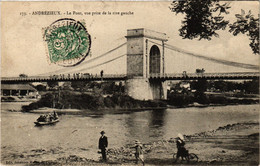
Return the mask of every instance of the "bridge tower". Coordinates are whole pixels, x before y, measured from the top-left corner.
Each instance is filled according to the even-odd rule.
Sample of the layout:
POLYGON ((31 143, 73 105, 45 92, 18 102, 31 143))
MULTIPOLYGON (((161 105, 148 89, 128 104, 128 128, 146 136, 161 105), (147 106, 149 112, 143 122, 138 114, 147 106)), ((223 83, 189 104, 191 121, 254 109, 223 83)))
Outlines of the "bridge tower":
POLYGON ((157 99, 167 99, 167 87, 166 83, 159 80, 150 80, 149 77, 152 74, 156 74, 161 75, 165 73, 164 52, 164 44, 167 40, 166 34, 146 29, 131 29, 127 31, 127 75, 129 79, 126 82, 126 88, 128 95, 132 96, 133 98, 142 100, 157 99))

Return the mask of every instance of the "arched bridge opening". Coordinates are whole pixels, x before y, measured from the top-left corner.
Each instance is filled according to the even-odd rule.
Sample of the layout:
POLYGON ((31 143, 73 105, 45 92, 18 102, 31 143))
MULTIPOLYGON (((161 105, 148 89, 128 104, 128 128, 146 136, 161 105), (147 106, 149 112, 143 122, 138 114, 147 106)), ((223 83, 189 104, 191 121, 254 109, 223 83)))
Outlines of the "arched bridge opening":
POLYGON ((161 63, 160 58, 161 60, 160 50, 158 46, 154 45, 153 45, 150 50, 150 54, 148 55, 150 55, 149 68, 150 69, 149 72, 151 74, 159 74, 160 72, 161 65, 160 65, 161 63))

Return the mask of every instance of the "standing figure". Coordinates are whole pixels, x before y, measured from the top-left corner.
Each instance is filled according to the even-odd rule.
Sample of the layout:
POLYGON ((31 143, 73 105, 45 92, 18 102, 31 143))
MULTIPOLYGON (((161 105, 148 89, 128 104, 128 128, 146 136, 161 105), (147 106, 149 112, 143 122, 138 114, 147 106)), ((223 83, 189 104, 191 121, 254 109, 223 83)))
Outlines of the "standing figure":
POLYGON ((181 157, 182 157, 182 161, 184 156, 188 162, 189 161, 188 156, 188 152, 184 146, 185 146, 184 138, 182 134, 179 133, 177 138, 176 143, 177 149, 178 149, 176 158, 175 162, 177 162, 178 158, 181 157))
POLYGON ((104 71, 102 69, 100 73, 101 79, 102 82, 103 80, 103 75, 104 71))
POLYGON ((47 114, 46 117, 46 122, 50 122, 51 121, 50 114, 47 114))
POLYGON ((103 77, 103 75, 104 71, 102 69, 100 72, 100 76, 103 77))
POLYGON ((102 131, 100 132, 101 136, 99 140, 99 149, 101 149, 102 157, 103 161, 107 161, 106 153, 106 149, 108 145, 108 141, 106 136, 104 135, 105 133, 106 132, 102 131))
POLYGON ((53 114, 54 120, 58 119, 58 115, 55 110, 54 112, 53 110, 53 114))
POLYGON ((143 164, 144 165, 145 165, 144 158, 144 153, 142 145, 137 139, 135 142, 135 146, 132 148, 135 148, 136 152, 135 153, 136 160, 136 164, 138 164, 138 161, 141 160, 143 164))

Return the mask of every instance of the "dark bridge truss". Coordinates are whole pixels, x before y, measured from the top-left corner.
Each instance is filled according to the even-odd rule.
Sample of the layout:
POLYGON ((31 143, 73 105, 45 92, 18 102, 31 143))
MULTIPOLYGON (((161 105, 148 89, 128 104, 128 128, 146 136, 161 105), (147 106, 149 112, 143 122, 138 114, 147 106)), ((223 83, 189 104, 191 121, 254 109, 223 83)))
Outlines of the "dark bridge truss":
POLYGON ((99 81, 103 80, 110 81, 118 81, 127 79, 127 78, 126 74, 119 74, 115 75, 105 75, 102 77, 97 75, 93 75, 80 77, 76 76, 72 77, 65 76, 33 76, 21 78, 22 77, 2 77, 1 79, 1 83, 15 83, 34 82, 53 82, 57 81, 61 82, 72 81, 99 81))
MULTIPOLYGON (((242 73, 197 73, 199 74, 193 73, 189 73, 183 74, 185 73, 177 74, 150 74, 149 79, 152 80, 164 81, 169 80, 196 80, 201 79, 214 80, 225 79, 232 80, 236 80, 241 79, 239 80, 255 79, 259 79, 260 73, 256 72, 244 72, 242 73)), ((35 82, 42 82, 61 81, 59 82, 68 81, 102 81, 100 80, 109 81, 119 81, 126 80, 130 78, 134 78, 135 77, 124 74, 117 74, 115 75, 105 75, 102 77, 97 75, 93 76, 88 76, 80 77, 78 76, 74 77, 54 76, 56 77, 50 76, 41 76, 19 77, 2 77, 1 79, 1 83, 14 83, 35 82)))

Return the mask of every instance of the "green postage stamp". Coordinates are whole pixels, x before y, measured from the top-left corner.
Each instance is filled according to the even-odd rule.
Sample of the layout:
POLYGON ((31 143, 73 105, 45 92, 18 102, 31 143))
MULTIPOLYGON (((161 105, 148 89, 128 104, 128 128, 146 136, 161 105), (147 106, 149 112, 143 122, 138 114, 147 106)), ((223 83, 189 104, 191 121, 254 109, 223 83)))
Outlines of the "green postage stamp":
POLYGON ((84 25, 80 22, 70 18, 64 18, 58 20, 54 22, 44 30, 44 40, 46 41, 47 51, 48 58, 50 63, 58 64, 58 65, 66 67, 73 66, 74 66, 81 63, 88 55, 90 50, 91 44, 91 38, 84 25))

